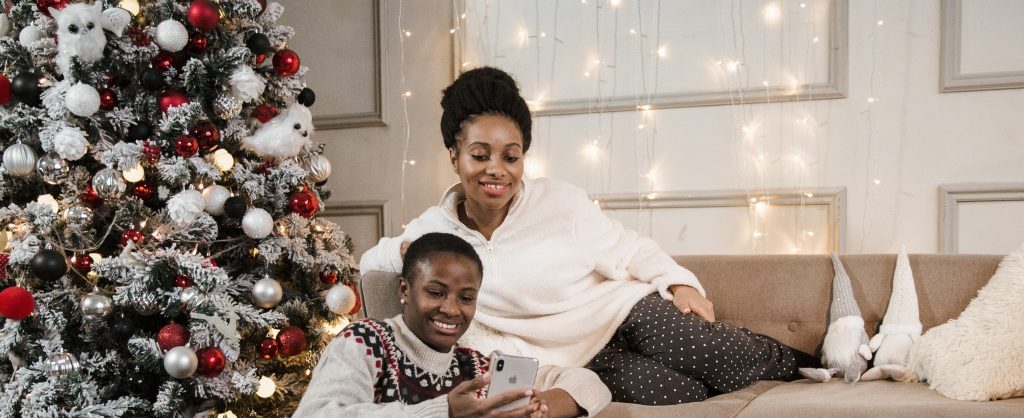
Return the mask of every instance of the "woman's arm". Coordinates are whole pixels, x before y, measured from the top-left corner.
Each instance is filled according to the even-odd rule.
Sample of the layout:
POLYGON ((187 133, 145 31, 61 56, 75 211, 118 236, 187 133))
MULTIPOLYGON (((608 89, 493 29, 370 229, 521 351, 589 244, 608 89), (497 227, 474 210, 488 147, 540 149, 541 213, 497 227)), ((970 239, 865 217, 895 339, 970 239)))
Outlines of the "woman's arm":
POLYGON ((611 393, 594 372, 583 368, 565 368, 556 366, 546 365, 540 367, 535 385, 541 392, 537 398, 543 401, 548 406, 550 418, 562 417, 595 416, 611 402, 611 393))

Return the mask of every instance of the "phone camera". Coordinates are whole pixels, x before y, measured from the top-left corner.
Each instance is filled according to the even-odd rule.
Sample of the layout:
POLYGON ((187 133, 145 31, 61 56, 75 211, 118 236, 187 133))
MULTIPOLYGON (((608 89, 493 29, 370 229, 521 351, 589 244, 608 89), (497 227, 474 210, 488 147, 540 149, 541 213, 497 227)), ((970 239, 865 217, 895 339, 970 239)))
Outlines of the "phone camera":
POLYGON ((496 370, 499 371, 499 372, 503 370, 504 362, 504 360, 498 360, 496 367, 496 370))

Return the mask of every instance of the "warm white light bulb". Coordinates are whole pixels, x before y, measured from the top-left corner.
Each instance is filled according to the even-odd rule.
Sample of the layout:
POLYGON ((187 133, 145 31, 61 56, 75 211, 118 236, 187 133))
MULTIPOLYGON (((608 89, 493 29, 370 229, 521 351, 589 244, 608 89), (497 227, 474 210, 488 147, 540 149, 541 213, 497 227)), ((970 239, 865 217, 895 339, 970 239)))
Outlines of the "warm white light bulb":
POLYGON ((781 18, 781 10, 778 4, 772 3, 765 6, 763 10, 763 15, 765 22, 770 24, 774 24, 779 22, 781 18))
POLYGON ((140 162, 135 165, 135 166, 127 170, 124 170, 122 173, 123 179, 127 181, 133 183, 143 180, 144 176, 144 169, 140 162))
POLYGON ((264 376, 260 378, 258 388, 256 392, 256 395, 262 398, 269 398, 275 393, 276 389, 276 385, 273 380, 268 377, 264 376))
POLYGON ((736 73, 738 70, 740 63, 739 61, 730 61, 726 63, 726 70, 730 72, 731 73, 736 73))
POLYGON ((134 16, 140 12, 140 6, 138 0, 123 0, 119 3, 119 7, 120 7, 128 11, 134 16))
POLYGON ((656 54, 661 58, 662 58, 666 57, 667 53, 667 47, 665 46, 661 46, 656 50, 656 54))
POLYGON ((451 30, 450 28, 450 33, 453 34, 454 34, 456 30, 457 29, 453 28, 451 30))
POLYGON ((875 185, 879 185, 881 182, 881 180, 879 179, 874 179, 873 182, 875 185))
POLYGON ((600 148, 595 144, 592 143, 587 145, 583 149, 583 153, 589 161, 597 161, 600 156, 600 148))
POLYGON ((406 91, 403 95, 406 97, 410 97, 412 95, 411 91, 406 91))
POLYGON ((883 26, 884 22, 883 20, 878 20, 877 23, 878 26, 883 26))
POLYGON ((868 103, 872 103, 876 102, 877 99, 873 97, 869 97, 867 100, 868 103))
POLYGON ((815 37, 812 39, 812 43, 818 43, 820 38, 819 37, 815 37))
POLYGON ((225 172, 231 170, 234 164, 234 159, 232 155, 227 150, 223 149, 219 149, 212 154, 212 159, 214 164, 220 171, 225 172))
POLYGON ((617 7, 621 4, 621 0, 610 0, 610 5, 613 7, 617 7))

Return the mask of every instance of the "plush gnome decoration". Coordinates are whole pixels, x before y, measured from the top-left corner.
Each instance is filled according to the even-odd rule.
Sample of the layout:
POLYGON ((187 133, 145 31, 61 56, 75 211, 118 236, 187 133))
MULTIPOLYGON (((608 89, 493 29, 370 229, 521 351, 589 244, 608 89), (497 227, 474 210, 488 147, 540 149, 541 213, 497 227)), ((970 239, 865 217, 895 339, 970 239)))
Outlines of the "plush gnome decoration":
POLYGON ((304 147, 311 144, 310 136, 313 132, 312 116, 308 108, 296 102, 291 104, 286 110, 262 126, 251 136, 244 138, 242 142, 243 148, 254 152, 261 157, 268 158, 283 159, 297 156, 304 147))
POLYGON ((902 247, 898 255, 892 283, 892 292, 886 313, 879 331, 870 341, 870 348, 875 353, 873 367, 864 374, 863 380, 874 380, 890 377, 896 369, 883 366, 906 366, 907 354, 920 337, 922 332, 922 325, 919 318, 919 306, 913 276, 905 247, 902 247))
POLYGON ((93 63, 100 60, 103 56, 106 40, 102 25, 102 4, 96 2, 93 6, 82 3, 71 4, 62 9, 48 8, 56 23, 58 40, 56 62, 60 72, 66 76, 70 74, 71 58, 76 56, 81 63, 93 63))
POLYGON ((828 369, 800 368, 800 375, 817 382, 827 382, 834 374, 841 373, 847 383, 856 383, 867 367, 867 361, 872 357, 860 310, 854 297, 851 282, 837 254, 832 253, 831 257, 835 274, 833 281, 832 297, 829 318, 830 324, 824 339, 822 350, 822 362, 828 369))

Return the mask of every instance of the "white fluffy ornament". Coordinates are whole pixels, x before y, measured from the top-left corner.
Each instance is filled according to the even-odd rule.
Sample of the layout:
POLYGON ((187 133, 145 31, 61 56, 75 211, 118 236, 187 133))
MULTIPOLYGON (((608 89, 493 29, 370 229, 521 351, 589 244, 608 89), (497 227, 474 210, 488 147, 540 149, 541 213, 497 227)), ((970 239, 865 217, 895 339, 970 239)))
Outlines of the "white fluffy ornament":
POLYGON ((43 34, 42 30, 38 27, 34 25, 30 25, 23 28, 20 32, 18 38, 19 44, 26 48, 30 48, 35 42, 43 38, 43 34))
POLYGON ((230 83, 232 90, 232 94, 245 102, 251 102, 261 97, 265 89, 266 84, 263 78, 254 72, 252 68, 246 65, 239 65, 230 76, 230 83))
POLYGON ((70 112, 78 116, 85 117, 91 116, 99 110, 100 104, 100 97, 98 91, 90 85, 79 82, 67 90, 65 98, 65 105, 70 112))
POLYGON ((9 19, 6 13, 0 12, 0 37, 7 36, 10 29, 10 24, 9 19))
POLYGON ((249 236, 253 238, 260 239, 264 238, 272 232, 273 224, 273 218, 267 211, 261 208, 250 208, 243 217, 242 222, 243 231, 249 236))
POLYGON ((102 16, 102 28, 113 33, 118 37, 122 36, 124 30, 130 25, 132 17, 131 13, 126 9, 118 7, 114 7, 103 11, 102 16))
POLYGON ((171 52, 178 52, 185 48, 188 42, 188 31, 182 23, 172 19, 161 22, 157 27, 155 38, 156 43, 164 50, 171 52))
POLYGON ((83 157, 87 151, 89 144, 83 131, 79 128, 71 126, 66 126, 54 136, 53 143, 54 150, 61 158, 71 161, 75 161, 83 157))
POLYGON ((229 189, 220 185, 213 185, 203 190, 204 206, 205 211, 211 215, 218 216, 224 214, 224 202, 232 195, 229 189))
POLYGON ((313 132, 312 117, 309 109, 299 103, 292 103, 285 111, 262 126, 253 135, 243 139, 243 148, 254 152, 261 157, 272 157, 280 159, 293 157, 299 154, 303 147, 310 144, 310 137, 313 132))
POLYGON ((106 38, 102 29, 102 5, 99 1, 92 5, 81 3, 72 4, 62 9, 48 8, 56 23, 57 27, 58 51, 56 59, 57 65, 61 73, 68 76, 72 57, 77 57, 82 63, 93 63, 100 60, 103 56, 103 51, 106 44, 106 38))
POLYGON ((192 223, 203 211, 205 206, 203 195, 199 191, 192 189, 187 189, 171 197, 167 203, 168 213, 173 220, 180 225, 186 225, 192 223))
POLYGON ((338 315, 347 315, 354 308, 356 301, 356 296, 352 289, 347 285, 339 284, 331 288, 327 293, 325 299, 325 303, 332 312, 338 315))

